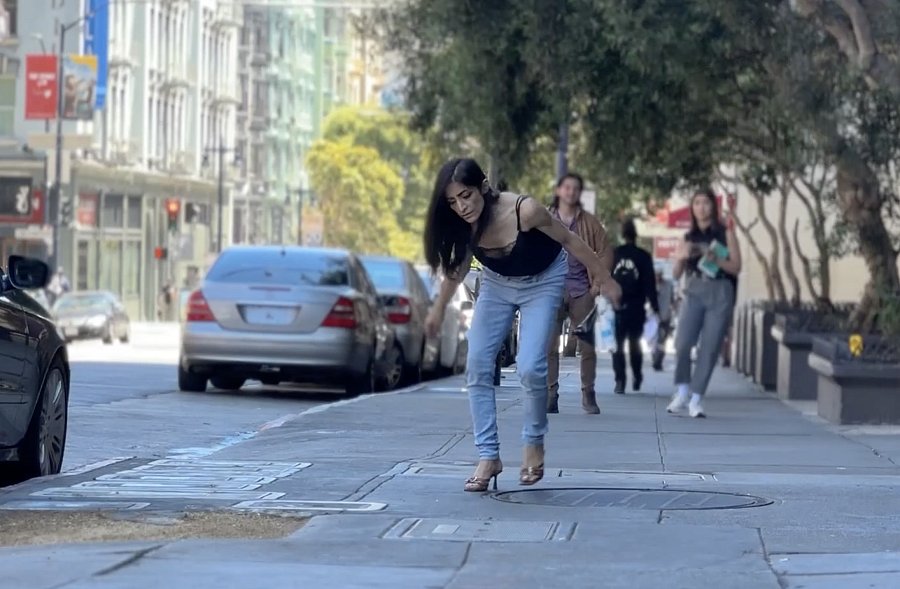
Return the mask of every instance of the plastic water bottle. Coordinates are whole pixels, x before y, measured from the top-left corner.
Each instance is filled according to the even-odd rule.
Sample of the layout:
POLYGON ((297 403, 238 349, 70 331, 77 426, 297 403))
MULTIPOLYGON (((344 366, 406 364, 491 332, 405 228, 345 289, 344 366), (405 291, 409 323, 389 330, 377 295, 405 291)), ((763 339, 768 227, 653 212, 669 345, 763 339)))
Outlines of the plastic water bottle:
POLYGON ((615 315, 613 307, 606 299, 601 297, 598 306, 598 314, 600 346, 603 350, 610 350, 615 348, 615 315))

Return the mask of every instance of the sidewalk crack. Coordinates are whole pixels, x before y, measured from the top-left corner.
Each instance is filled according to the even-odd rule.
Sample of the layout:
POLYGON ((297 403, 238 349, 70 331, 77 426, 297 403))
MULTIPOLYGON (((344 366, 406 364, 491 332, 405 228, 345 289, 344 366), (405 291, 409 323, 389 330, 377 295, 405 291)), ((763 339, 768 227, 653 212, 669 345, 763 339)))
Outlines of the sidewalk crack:
POLYGON ((658 451, 660 458, 660 462, 663 472, 667 472, 667 467, 665 461, 665 444, 662 437, 659 420, 658 401, 658 397, 654 395, 654 399, 653 403, 655 427, 657 439, 658 451))
POLYGON ((93 574, 94 577, 99 577, 106 576, 121 570, 134 564, 153 552, 162 548, 166 544, 160 544, 137 551, 130 556, 119 562, 101 570, 93 574))

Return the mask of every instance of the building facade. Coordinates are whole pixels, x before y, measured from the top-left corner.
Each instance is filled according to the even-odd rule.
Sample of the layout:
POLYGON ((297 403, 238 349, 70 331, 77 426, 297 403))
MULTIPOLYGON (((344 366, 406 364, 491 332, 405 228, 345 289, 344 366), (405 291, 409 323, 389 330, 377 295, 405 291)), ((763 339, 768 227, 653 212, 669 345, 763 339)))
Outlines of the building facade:
MULTIPOLYGON (((60 231, 58 259, 76 289, 108 289, 120 295, 134 319, 156 317, 156 295, 167 282, 185 288, 204 271, 218 245, 216 231, 218 215, 222 215, 226 228, 230 221, 232 164, 235 154, 235 112, 238 101, 237 82, 237 45, 243 14, 229 2, 210 0, 172 0, 109 4, 108 78, 105 108, 95 111, 93 120, 63 122, 65 142, 62 188, 74 201, 76 224, 60 231), (169 232, 166 203, 171 198, 181 203, 177 231, 169 232), (223 198, 219 198, 219 161, 224 162, 223 198), (165 248, 166 256, 156 257, 157 248, 165 248), (220 159, 217 149, 230 155, 220 159)), ((18 43, 14 58, 23 65, 26 53, 55 53, 59 45, 53 22, 76 23, 82 18, 80 3, 56 3, 51 17, 42 3, 20 3, 17 12, 18 43)), ((20 147, 45 140, 46 122, 25 120, 24 67, 19 66, 16 79, 14 127, 10 136, 20 147)), ((73 25, 66 36, 65 53, 80 54, 84 45, 84 26, 73 25)), ((33 172, 35 186, 44 187, 48 180, 42 161, 33 172)), ((222 245, 227 245, 228 231, 222 245)))
POLYGON ((249 6, 244 8, 245 22, 241 35, 239 84, 241 88, 238 123, 239 143, 249 151, 252 164, 240 180, 234 234, 237 241, 252 243, 296 243, 301 197, 309 187, 303 163, 316 131, 317 110, 316 59, 319 34, 315 9, 310 7, 290 8, 260 8, 249 6))

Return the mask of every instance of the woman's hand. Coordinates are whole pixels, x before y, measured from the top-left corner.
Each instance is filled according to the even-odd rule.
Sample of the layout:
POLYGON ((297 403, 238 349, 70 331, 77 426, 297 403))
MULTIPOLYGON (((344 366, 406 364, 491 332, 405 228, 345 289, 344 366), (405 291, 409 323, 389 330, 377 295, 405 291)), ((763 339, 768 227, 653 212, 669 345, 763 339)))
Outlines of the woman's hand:
POLYGON ((691 243, 684 239, 681 239, 676 249, 675 255, 678 260, 682 261, 686 261, 690 257, 692 246, 691 248, 691 243))
POLYGON ((434 305, 429 311, 425 321, 425 329, 426 335, 430 338, 437 337, 441 330, 444 318, 443 310, 439 309, 437 305, 434 305))

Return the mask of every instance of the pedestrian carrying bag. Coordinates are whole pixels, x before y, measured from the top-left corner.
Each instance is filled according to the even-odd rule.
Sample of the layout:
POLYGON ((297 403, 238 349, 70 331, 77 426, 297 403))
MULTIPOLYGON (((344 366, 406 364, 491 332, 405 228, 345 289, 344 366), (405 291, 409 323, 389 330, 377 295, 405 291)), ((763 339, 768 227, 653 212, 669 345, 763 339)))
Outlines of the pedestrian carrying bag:
POLYGON ((651 314, 644 323, 643 337, 649 349, 655 349, 659 333, 659 321, 657 315, 651 314))

